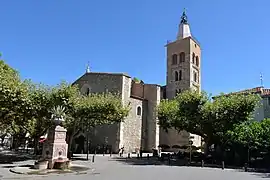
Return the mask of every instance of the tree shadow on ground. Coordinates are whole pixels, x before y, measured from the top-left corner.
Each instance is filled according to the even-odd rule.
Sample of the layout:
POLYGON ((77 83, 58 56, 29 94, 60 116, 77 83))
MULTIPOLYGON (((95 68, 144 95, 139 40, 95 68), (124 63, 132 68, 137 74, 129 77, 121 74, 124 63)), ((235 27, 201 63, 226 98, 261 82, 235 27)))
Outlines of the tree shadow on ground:
POLYGON ((24 161, 33 159, 34 158, 28 155, 18 153, 8 152, 1 152, 0 155, 0 164, 13 164, 15 162, 24 161))
POLYGON ((6 166, 1 166, 1 168, 8 168, 8 169, 16 167, 27 167, 31 168, 34 166, 32 165, 22 165, 18 166, 12 165, 8 165, 6 166))
POLYGON ((262 178, 269 178, 270 180, 270 174, 268 173, 255 173, 251 174, 259 177, 262 178))
POLYGON ((92 156, 89 155, 89 160, 86 159, 88 158, 84 157, 73 155, 70 159, 70 160, 75 161, 89 161, 92 160, 92 156))
POLYGON ((139 158, 127 158, 119 157, 115 157, 110 160, 111 161, 115 161, 130 165, 143 165, 141 166, 148 165, 159 165, 176 166, 183 166, 187 165, 187 161, 183 160, 177 160, 177 161, 173 159, 169 161, 167 160, 162 161, 155 157, 151 157, 148 159, 147 157, 139 158))

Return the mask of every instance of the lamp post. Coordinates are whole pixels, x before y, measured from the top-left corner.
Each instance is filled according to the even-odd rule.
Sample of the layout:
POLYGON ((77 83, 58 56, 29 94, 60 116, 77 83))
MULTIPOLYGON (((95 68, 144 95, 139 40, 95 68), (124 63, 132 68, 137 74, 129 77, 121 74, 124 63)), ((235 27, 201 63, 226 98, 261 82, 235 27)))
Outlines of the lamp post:
POLYGON ((87 160, 89 160, 89 137, 90 127, 89 120, 87 120, 86 127, 86 131, 87 145, 87 151, 86 149, 87 155, 87 160))
POLYGON ((105 152, 107 147, 108 141, 108 137, 105 137, 104 139, 105 145, 103 149, 103 156, 104 156, 106 152, 105 152))

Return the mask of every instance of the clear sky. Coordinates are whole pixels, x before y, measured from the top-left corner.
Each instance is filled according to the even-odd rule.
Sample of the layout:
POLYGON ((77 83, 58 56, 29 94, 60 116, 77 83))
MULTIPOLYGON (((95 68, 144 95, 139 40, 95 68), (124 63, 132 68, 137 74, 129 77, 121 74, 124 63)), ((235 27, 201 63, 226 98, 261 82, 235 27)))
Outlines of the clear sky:
POLYGON ((0 49, 6 62, 20 72, 23 78, 30 78, 37 82, 41 82, 52 85, 56 84, 63 80, 72 82, 84 73, 87 62, 90 61, 91 71, 104 72, 124 72, 143 80, 148 83, 165 84, 166 72, 165 55, 165 45, 167 40, 175 40, 177 32, 177 28, 183 8, 187 8, 187 13, 192 33, 199 41, 202 47, 202 89, 210 93, 216 94, 222 92, 227 92, 260 86, 260 72, 263 72, 265 87, 270 87, 269 79, 270 75, 269 67, 270 61, 269 55, 270 49, 270 21, 269 0, 185 0, 135 0, 131 1, 123 0, 24 0, 0 0, 0 49))

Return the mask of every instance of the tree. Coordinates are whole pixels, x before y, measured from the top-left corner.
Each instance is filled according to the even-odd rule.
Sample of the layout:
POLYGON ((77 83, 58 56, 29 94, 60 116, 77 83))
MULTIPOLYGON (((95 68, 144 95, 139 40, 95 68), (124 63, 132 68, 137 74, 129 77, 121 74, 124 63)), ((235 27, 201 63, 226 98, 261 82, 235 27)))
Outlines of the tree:
POLYGON ((0 123, 4 126, 9 126, 10 131, 15 137, 14 139, 18 138, 19 139, 25 136, 26 132, 25 129, 19 127, 19 125, 25 124, 25 114, 27 114, 31 106, 29 106, 30 102, 27 96, 28 88, 25 82, 21 81, 18 72, 13 69, 9 66, 2 60, 0 62, 0 105, 1 103, 0 110, 0 123))
POLYGON ((185 130, 191 133, 199 135, 203 137, 205 142, 209 145, 212 144, 222 144, 226 143, 226 139, 224 139, 226 133, 233 128, 233 125, 242 123, 249 120, 251 115, 259 101, 259 97, 256 95, 247 94, 249 95, 238 94, 227 96, 221 96, 217 98, 213 101, 210 100, 206 93, 199 93, 195 91, 185 91, 179 94, 172 100, 162 100, 159 106, 158 110, 158 114, 160 126, 164 129, 173 128, 177 129, 178 131, 185 130))
POLYGON ((51 110, 53 107, 51 88, 45 85, 41 84, 34 84, 30 82, 28 84, 29 88, 28 97, 30 99, 31 105, 30 103, 31 109, 27 115, 28 122, 28 126, 26 127, 27 131, 34 140, 34 142, 35 154, 37 151, 37 147, 40 136, 44 135, 48 129, 52 124, 51 117, 51 110))
POLYGON ((122 121, 128 114, 129 108, 122 105, 120 96, 108 93, 104 94, 90 94, 86 96, 81 95, 77 86, 72 86, 66 83, 62 83, 56 87, 52 91, 52 101, 55 106, 61 106, 65 108, 65 113, 66 115, 64 125, 67 129, 68 140, 70 149, 73 137, 82 127, 93 127, 97 125, 108 124, 122 121))
POLYGON ((243 145, 244 147, 248 147, 253 149, 257 149, 261 147, 262 145, 264 133, 262 123, 261 123, 257 121, 249 121, 239 124, 235 124, 232 130, 229 130, 227 133, 227 138, 228 136, 232 144, 235 143, 237 143, 243 145))
POLYGON ((198 93, 194 91, 184 91, 176 96, 173 100, 162 100, 158 108, 158 116, 160 125, 163 129, 174 128, 179 131, 184 130, 201 136, 206 137, 205 129, 206 122, 202 122, 205 120, 205 112, 207 103, 209 103, 208 100, 209 99, 206 93, 198 93))
POLYGON ((210 120, 212 124, 213 134, 212 140, 214 140, 213 143, 221 143, 226 144, 227 139, 225 138, 226 136, 227 131, 233 129, 234 126, 240 124, 244 122, 247 122, 252 119, 252 116, 255 110, 259 105, 260 99, 261 99, 258 95, 250 94, 231 94, 233 95, 225 96, 220 96, 213 101, 212 106, 210 110, 206 111, 210 120))

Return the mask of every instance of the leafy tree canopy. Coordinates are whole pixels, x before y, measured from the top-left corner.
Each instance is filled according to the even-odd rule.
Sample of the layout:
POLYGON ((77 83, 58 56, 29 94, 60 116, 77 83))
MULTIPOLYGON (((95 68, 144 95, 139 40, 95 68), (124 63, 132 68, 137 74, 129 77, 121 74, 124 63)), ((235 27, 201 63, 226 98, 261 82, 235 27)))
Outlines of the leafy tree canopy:
POLYGON ((213 143, 221 143, 226 141, 223 137, 225 136, 228 130, 232 129, 235 124, 239 124, 247 121, 250 119, 252 114, 260 99, 257 95, 248 94, 248 95, 237 94, 228 96, 221 96, 217 98, 212 102, 205 92, 199 93, 195 91, 185 91, 177 95, 174 99, 170 100, 162 100, 158 108, 158 114, 160 126, 165 129, 172 128, 172 127, 178 130, 178 131, 185 130, 191 133, 199 135, 203 137, 207 141, 213 143))

